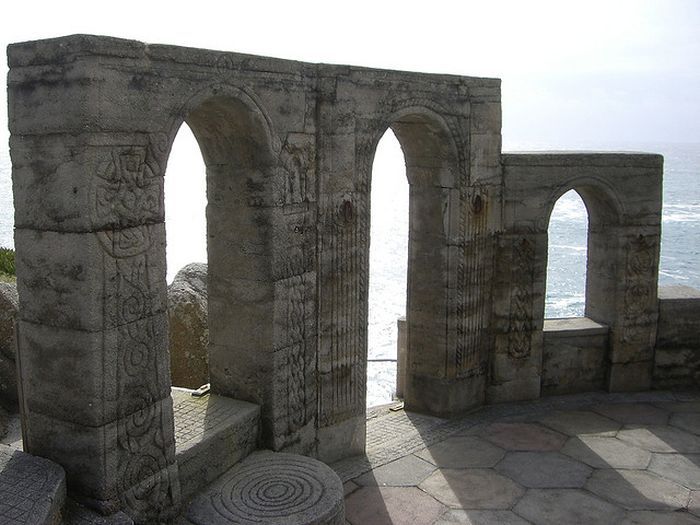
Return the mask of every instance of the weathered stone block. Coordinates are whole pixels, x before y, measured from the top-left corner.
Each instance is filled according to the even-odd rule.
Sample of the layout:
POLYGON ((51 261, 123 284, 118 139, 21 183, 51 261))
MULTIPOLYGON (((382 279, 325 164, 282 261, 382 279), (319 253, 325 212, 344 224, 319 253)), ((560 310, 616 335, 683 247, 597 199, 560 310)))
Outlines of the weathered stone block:
POLYGON ((78 136, 16 137, 12 138, 13 182, 17 228, 69 232, 84 232, 135 227, 140 225, 162 223, 164 219, 162 153, 156 137, 138 133, 113 136, 99 134, 78 136))
POLYGON ((493 384, 489 385, 486 393, 486 399, 488 403, 495 403, 519 401, 532 400, 540 397, 541 383, 541 379, 539 375, 535 374, 534 374, 499 384, 493 384))
MULTIPOLYGON (((8 117, 10 129, 13 135, 48 133, 64 133, 79 129, 91 128, 95 129, 98 118, 96 114, 99 84, 94 78, 96 73, 85 60, 71 61, 67 63, 57 63, 45 58, 32 68, 14 67, 8 78, 8 98, 15 103, 9 105, 8 117), (72 111, 67 112, 65 107, 72 107, 72 111)), ((18 65, 15 56, 29 52, 18 45, 8 48, 9 60, 18 65)))
POLYGON ((90 332, 47 326, 21 321, 19 327, 24 399, 30 411, 86 426, 101 426, 167 397, 170 390, 170 377, 167 354, 167 320, 164 313, 154 317, 102 332, 90 332))
POLYGON ((471 378, 450 380, 428 375, 422 375, 409 371, 406 384, 405 403, 407 410, 444 417, 452 417, 484 403, 486 378, 482 376, 471 378))
POLYGON ((188 499, 239 461, 247 456, 256 448, 259 431, 259 418, 260 410, 257 405, 213 395, 193 397, 190 392, 173 389, 174 415, 177 464, 183 499, 188 499))
POLYGON ((88 233, 64 233, 16 229, 18 289, 20 300, 20 319, 36 323, 79 330, 96 331, 113 328, 166 310, 164 229, 163 224, 112 232, 88 233))
POLYGON ((654 372, 654 387, 669 388, 691 386, 697 385, 700 380, 700 338, 697 323, 698 315, 700 315, 700 292, 692 288, 683 286, 659 287, 659 320, 655 351, 654 372))
POLYGON ((470 107, 471 129, 473 133, 493 133, 500 134, 501 128, 501 106, 500 102, 482 102, 478 103, 472 103, 470 107))
POLYGON ((623 363, 610 363, 608 382, 608 389, 612 392, 623 392, 648 390, 651 386, 651 374, 653 365, 653 361, 641 361, 643 362, 623 363))
POLYGON ((658 289, 659 309, 658 334, 656 344, 657 348, 670 347, 686 347, 690 348, 696 346, 698 342, 698 331, 697 320, 700 313, 700 291, 686 286, 663 286, 658 289))
POLYGON ((37 457, 0 444, 0 516, 7 525, 22 524, 32 524, 51 525, 61 523, 62 512, 66 497, 66 487, 65 474, 60 465, 46 459, 37 457))
POLYGON ((549 319, 544 321, 544 340, 542 374, 542 393, 546 395, 591 391, 603 389, 605 385, 608 347, 608 328, 586 318, 573 318, 571 319, 549 319))
POLYGON ((365 449, 366 420, 364 412, 362 415, 348 418, 338 423, 320 428, 318 432, 318 458, 325 463, 331 463, 344 457, 348 457, 364 453, 365 449))
POLYGON ((153 490, 146 493, 152 496, 139 503, 158 509, 160 499, 169 499, 172 506, 180 498, 176 467, 173 480, 171 471, 175 461, 175 445, 173 437, 172 400, 168 398, 104 426, 86 426, 65 421, 31 411, 27 416, 27 432, 24 447, 33 454, 50 458, 64 467, 69 489, 90 505, 105 512, 113 512, 119 508, 128 507, 132 491, 141 483, 147 481, 154 483, 153 490))

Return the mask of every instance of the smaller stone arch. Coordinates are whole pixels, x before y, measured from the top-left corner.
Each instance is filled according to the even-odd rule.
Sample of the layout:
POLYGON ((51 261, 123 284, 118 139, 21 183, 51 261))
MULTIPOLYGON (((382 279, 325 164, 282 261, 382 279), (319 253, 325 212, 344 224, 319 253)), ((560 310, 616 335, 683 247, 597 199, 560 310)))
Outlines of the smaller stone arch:
POLYGON ((583 314, 597 322, 607 324, 614 323, 614 308, 611 308, 610 293, 617 285, 618 275, 617 252, 619 248, 619 237, 618 233, 625 222, 625 214, 623 201, 620 197, 619 190, 601 177, 581 176, 569 179, 557 185, 546 200, 544 231, 548 231, 549 222, 553 208, 560 197, 570 190, 576 191, 581 198, 586 208, 588 217, 588 238, 586 272, 585 309, 583 314))
MULTIPOLYGON (((605 383, 611 391, 643 389, 650 385, 657 306, 656 297, 661 206, 660 177, 662 162, 658 156, 641 154, 595 153, 563 153, 503 154, 506 218, 506 239, 525 238, 533 248, 524 260, 529 272, 511 273, 508 336, 500 337, 503 342, 512 341, 516 333, 529 343, 530 352, 512 364, 529 369, 530 385, 533 395, 538 394, 541 371, 547 248, 547 229, 552 208, 559 197, 572 188, 579 193, 587 209, 589 218, 585 316, 606 329, 609 335, 605 352, 605 383), (524 293, 513 293, 514 288, 524 293)), ((511 255, 517 259, 517 249, 511 255)))

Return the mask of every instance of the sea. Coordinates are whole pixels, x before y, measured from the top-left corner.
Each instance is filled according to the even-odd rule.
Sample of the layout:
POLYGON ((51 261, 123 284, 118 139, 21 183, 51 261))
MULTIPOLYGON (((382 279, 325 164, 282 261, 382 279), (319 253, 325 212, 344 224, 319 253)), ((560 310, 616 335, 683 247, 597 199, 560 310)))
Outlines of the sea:
MULTIPOLYGON (((367 407, 390 403, 395 393, 397 319, 405 315, 408 220, 408 189, 402 152, 396 139, 389 130, 380 142, 375 157, 372 179, 368 347, 368 378, 367 407)), ((661 253, 659 285, 685 285, 700 289, 700 143, 629 143, 587 144, 566 144, 566 150, 637 151, 660 153, 665 156, 661 253)), ((206 226, 204 215, 206 196, 203 165, 192 134, 184 125, 176 140, 166 174, 166 227, 168 242, 168 282, 172 280, 178 269, 190 262, 206 261, 206 226)), ((572 191, 559 198, 551 217, 549 229, 549 248, 545 316, 549 318, 581 316, 583 312, 585 283, 587 212, 578 194, 572 191)), ((9 156, 6 149, 0 149, 0 247, 13 247, 13 208, 9 156)), ((505 144, 510 151, 552 149, 558 145, 530 143, 505 144)))

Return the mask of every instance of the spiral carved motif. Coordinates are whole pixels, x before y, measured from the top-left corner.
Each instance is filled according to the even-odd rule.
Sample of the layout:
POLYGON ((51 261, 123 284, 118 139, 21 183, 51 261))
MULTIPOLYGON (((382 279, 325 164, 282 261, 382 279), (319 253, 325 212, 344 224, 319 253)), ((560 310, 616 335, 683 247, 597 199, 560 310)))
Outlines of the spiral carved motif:
POLYGON ((336 523, 343 513, 342 496, 342 486, 339 479, 328 467, 317 461, 310 458, 290 454, 270 453, 263 453, 251 457, 227 477, 211 497, 211 504, 217 514, 230 523, 243 524, 278 523, 336 523))

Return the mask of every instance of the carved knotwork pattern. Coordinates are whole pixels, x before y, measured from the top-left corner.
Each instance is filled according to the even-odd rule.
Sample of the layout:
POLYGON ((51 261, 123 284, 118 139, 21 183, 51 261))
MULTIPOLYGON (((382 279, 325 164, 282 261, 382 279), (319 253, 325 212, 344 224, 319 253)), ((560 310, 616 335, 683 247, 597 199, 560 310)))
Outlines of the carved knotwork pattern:
MULTIPOLYGON (((153 300, 159 289, 150 274, 153 257, 160 258, 154 251, 163 247, 154 243, 153 230, 146 225, 162 221, 162 166, 167 153, 168 139, 164 134, 151 135, 147 146, 117 146, 107 151, 103 162, 99 164, 93 186, 94 202, 93 221, 99 231, 96 235, 104 252, 105 314, 105 330, 115 331, 118 356, 112 377, 105 380, 114 382, 117 397, 116 450, 119 497, 124 510, 140 522, 159 522, 179 503, 179 484, 177 479, 171 479, 174 461, 174 442, 172 434, 172 415, 157 386, 162 383, 160 362, 168 357, 161 340, 167 336, 164 329, 157 328, 153 300)), ((103 352, 115 351, 106 347, 103 352)))
POLYGON ((161 134, 156 134, 150 146, 134 146, 116 147, 109 151, 107 158, 98 167, 94 182, 94 198, 93 221, 100 229, 106 224, 114 227, 123 228, 161 221, 163 216, 163 181, 160 160, 167 146, 161 134))
POLYGON ((624 296, 624 320, 623 337, 626 342, 643 342, 647 337, 647 333, 632 326, 642 324, 646 319, 646 313, 650 306, 654 293, 655 277, 656 247, 655 241, 651 241, 642 235, 640 235, 627 244, 626 273, 626 282, 624 296))
POLYGON ((287 316, 288 338, 292 345, 288 348, 287 403, 288 425, 291 432, 297 431, 307 423, 306 403, 306 323, 307 311, 306 284, 302 276, 295 276, 288 279, 287 316))
POLYGON ((532 313, 534 270, 534 243, 523 237, 513 248, 512 283, 511 305, 509 321, 509 338, 508 351, 510 356, 517 359, 528 358, 531 352, 531 336, 533 328, 532 313))

